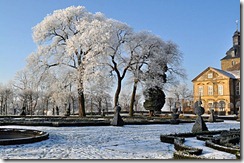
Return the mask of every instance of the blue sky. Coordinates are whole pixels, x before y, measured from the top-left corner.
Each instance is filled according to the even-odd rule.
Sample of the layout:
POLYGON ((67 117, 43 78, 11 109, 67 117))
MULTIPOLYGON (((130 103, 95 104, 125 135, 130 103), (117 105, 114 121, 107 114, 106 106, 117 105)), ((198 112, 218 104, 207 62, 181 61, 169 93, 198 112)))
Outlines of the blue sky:
POLYGON ((41 22, 46 15, 51 13, 55 10, 59 9, 63 9, 70 6, 85 6, 87 10, 93 13, 98 12, 104 13, 107 17, 116 19, 126 23, 135 29, 135 31, 147 30, 159 36, 165 41, 170 40, 176 43, 183 54, 184 58, 182 66, 186 69, 188 77, 187 84, 191 85, 191 80, 208 67, 220 68, 220 59, 224 57, 226 52, 232 45, 232 36, 236 28, 235 20, 240 20, 240 0, 0 0, 0 78, 0 83, 5 83, 14 78, 15 73, 25 67, 25 60, 28 55, 36 50, 36 46, 32 39, 32 27, 41 22))

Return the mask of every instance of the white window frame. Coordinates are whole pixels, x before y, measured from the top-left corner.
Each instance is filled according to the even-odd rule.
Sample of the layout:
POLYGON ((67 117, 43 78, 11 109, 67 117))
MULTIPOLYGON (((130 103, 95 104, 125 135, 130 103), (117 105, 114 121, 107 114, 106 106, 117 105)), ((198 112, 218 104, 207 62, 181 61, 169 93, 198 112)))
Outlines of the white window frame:
POLYGON ((198 89, 198 94, 201 96, 203 96, 203 92, 204 94, 203 90, 203 86, 199 86, 198 89))
POLYGON ((218 85, 218 95, 223 95, 224 93, 223 85, 218 85))
POLYGON ((208 95, 213 95, 213 86, 212 85, 208 85, 208 95))
POLYGON ((213 73, 208 73, 208 78, 213 78, 213 73))

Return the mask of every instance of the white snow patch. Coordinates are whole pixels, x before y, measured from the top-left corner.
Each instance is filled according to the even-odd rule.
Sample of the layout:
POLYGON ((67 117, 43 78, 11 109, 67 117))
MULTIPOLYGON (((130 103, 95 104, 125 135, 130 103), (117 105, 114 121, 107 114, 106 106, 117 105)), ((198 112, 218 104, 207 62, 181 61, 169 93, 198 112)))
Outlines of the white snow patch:
MULTIPOLYGON (((150 125, 126 125, 123 127, 106 126, 74 127, 49 127, 17 126, 0 126, 0 128, 13 128, 32 129, 44 131, 49 133, 49 139, 44 141, 30 144, 0 146, 0 158, 5 159, 171 159, 175 150, 173 144, 163 143, 160 140, 160 135, 164 134, 190 132, 194 123, 184 123, 186 124, 172 125, 168 124, 150 125)), ((204 156, 216 159, 236 159, 231 155, 207 148, 202 142, 192 140, 185 143, 195 147, 203 148, 204 156)), ((207 123, 208 130, 220 130, 234 128, 240 128, 240 123, 235 121, 224 121, 226 122, 212 123, 207 123)))

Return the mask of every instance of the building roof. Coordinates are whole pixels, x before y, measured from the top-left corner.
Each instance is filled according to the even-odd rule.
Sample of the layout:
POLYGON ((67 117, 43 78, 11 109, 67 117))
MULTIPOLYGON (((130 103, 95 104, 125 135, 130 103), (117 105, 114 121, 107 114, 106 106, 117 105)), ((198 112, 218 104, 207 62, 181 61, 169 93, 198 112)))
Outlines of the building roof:
POLYGON ((239 79, 240 77, 240 71, 238 70, 232 71, 228 71, 222 70, 215 68, 213 68, 213 69, 226 76, 233 79, 239 79))
POLYGON ((211 67, 209 67, 202 72, 196 77, 192 80, 192 82, 196 80, 201 76, 207 71, 211 69, 212 70, 225 76, 232 79, 240 79, 240 70, 231 71, 227 71, 211 67))
POLYGON ((240 51, 240 45, 236 45, 232 47, 226 52, 226 56, 221 59, 222 60, 236 58, 240 58, 240 53, 241 49, 240 51), (231 54, 235 53, 234 54, 234 55, 231 54))
POLYGON ((230 73, 234 75, 236 79, 240 79, 240 70, 235 70, 233 71, 227 71, 230 73))
POLYGON ((238 31, 238 28, 234 33, 233 37, 236 36, 240 36, 240 31, 238 31))
POLYGON ((233 40, 233 46, 226 52, 226 56, 221 59, 222 60, 230 59, 235 58, 239 58, 241 53, 240 40, 240 32, 238 30, 238 29, 234 32, 233 39, 235 38, 239 39, 237 41, 238 41, 236 45, 236 41, 237 40, 233 40))

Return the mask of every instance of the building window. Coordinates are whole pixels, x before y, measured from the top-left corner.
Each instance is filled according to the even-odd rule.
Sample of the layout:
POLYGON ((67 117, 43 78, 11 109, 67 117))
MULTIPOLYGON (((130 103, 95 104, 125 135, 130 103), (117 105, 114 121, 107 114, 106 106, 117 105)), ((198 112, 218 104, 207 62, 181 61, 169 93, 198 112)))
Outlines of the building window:
POLYGON ((234 45, 238 45, 238 37, 235 37, 234 40, 234 45))
POLYGON ((208 76, 208 78, 213 78, 213 73, 209 73, 208 76))
POLYGON ((203 86, 199 86, 198 90, 199 96, 203 96, 203 86))
POLYGON ((213 95, 213 87, 214 86, 210 85, 208 87, 208 95, 213 95))
POLYGON ((232 66, 236 64, 236 62, 234 61, 232 61, 232 66))
POLYGON ((223 85, 218 85, 218 95, 223 95, 223 85))
POLYGON ((240 82, 237 82, 236 85, 236 95, 240 95, 240 82))

